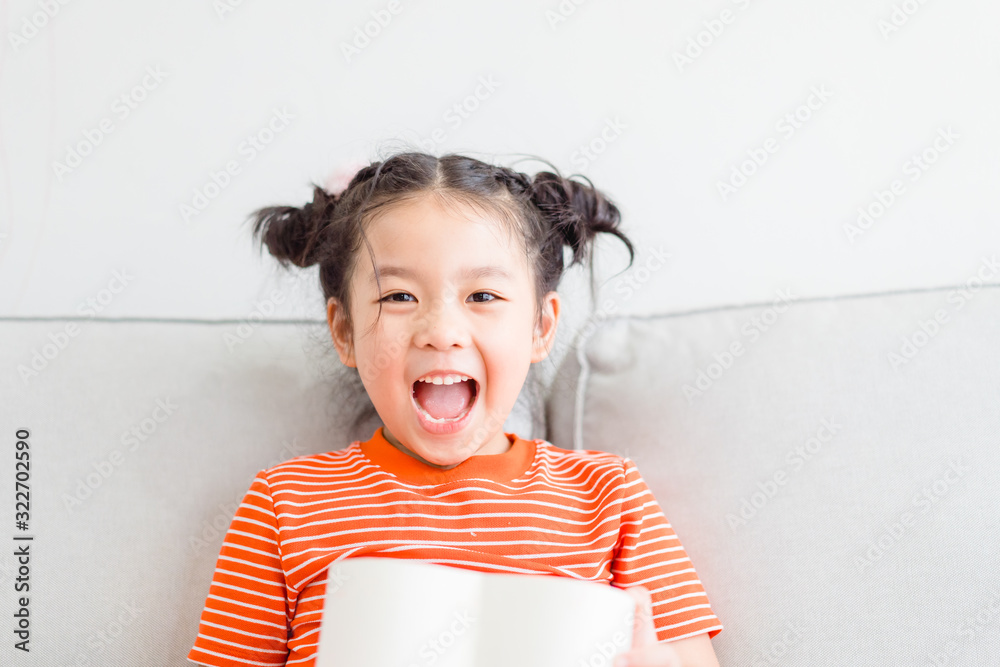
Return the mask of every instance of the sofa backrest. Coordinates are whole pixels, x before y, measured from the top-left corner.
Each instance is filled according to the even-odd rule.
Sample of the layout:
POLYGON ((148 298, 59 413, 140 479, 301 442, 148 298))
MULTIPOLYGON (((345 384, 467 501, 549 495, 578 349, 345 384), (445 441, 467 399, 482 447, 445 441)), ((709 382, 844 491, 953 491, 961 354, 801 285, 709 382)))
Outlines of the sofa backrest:
POLYGON ((724 665, 1000 665, 1000 484, 1000 288, 971 282, 959 287, 893 294, 770 303, 669 315, 611 317, 587 327, 557 377, 548 412, 549 440, 562 447, 611 451, 633 458, 688 552, 724 629, 712 642, 724 665))
MULTIPOLYGON (((538 386, 529 381, 504 429, 562 446, 613 451, 634 458, 687 549, 725 629, 713 642, 723 665, 948 664, 1000 664, 996 470, 1000 469, 1000 288, 956 289, 748 306, 665 316, 616 317, 587 326, 555 377, 545 406, 538 386)), ((30 432, 31 537, 31 653, 17 658, 24 665, 183 664, 195 635, 223 535, 255 472, 294 456, 342 448, 380 425, 376 414, 348 423, 358 406, 346 400, 323 323, 211 323, 160 321, 16 320, 0 318, 0 390, 2 431, 10 444, 20 428, 30 432)), ((0 586, 9 591, 17 574, 12 548, 0 555, 0 586)), ((14 527, 14 503, 0 503, 0 522, 14 527)), ((6 594, 0 605, 10 619, 16 602, 6 594)))

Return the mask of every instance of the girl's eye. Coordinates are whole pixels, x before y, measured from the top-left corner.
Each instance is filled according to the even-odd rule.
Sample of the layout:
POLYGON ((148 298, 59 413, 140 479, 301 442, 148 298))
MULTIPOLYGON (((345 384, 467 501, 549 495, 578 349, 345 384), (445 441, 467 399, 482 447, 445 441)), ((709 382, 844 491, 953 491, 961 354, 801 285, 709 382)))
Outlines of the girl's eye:
POLYGON ((496 295, 486 292, 477 292, 472 295, 472 297, 481 296, 479 295, 485 296, 490 298, 483 300, 474 300, 474 302, 479 303, 486 303, 497 299, 496 295))
MULTIPOLYGON (((416 299, 411 294, 403 292, 397 292, 382 297, 380 301, 385 302, 406 303, 416 299), (397 297, 406 297, 404 298, 395 298, 397 297)), ((471 297, 475 303, 487 303, 499 298, 488 292, 476 292, 471 297), (487 297, 478 299, 474 297, 487 297)))
POLYGON ((400 303, 408 302, 405 300, 400 300, 393 297, 411 297, 413 296, 407 293, 399 292, 397 293, 389 294, 382 298, 380 301, 384 302, 389 301, 400 303))

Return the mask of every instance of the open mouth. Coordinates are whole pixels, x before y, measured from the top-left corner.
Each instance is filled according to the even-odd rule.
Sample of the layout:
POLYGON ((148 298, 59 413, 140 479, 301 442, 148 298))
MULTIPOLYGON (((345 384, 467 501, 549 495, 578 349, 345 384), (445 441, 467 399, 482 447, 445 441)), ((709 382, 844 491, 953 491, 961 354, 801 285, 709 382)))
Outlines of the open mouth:
POLYGON ((411 386, 411 398, 417 411, 423 419, 432 424, 452 424, 462 421, 470 412, 477 401, 479 390, 477 381, 470 377, 451 375, 445 378, 435 377, 433 381, 419 379, 411 386))

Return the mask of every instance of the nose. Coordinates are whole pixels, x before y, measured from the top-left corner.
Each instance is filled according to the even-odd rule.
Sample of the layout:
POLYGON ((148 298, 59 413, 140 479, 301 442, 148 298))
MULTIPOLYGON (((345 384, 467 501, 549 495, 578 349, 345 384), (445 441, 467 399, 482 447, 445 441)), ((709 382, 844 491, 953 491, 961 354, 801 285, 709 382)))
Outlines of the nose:
POLYGON ((414 343, 418 348, 430 347, 440 350, 447 350, 455 346, 464 347, 469 346, 471 338, 464 310, 464 306, 451 292, 445 292, 442 296, 436 299, 417 315, 414 336, 414 343))

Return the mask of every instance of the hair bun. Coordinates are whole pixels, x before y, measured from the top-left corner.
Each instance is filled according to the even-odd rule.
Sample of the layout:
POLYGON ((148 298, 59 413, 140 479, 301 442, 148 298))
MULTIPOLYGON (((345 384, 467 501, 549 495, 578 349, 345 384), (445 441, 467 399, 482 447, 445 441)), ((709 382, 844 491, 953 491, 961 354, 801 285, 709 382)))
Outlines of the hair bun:
POLYGON ((537 173, 532 186, 532 199, 544 216, 550 221, 553 239, 572 248, 573 256, 570 265, 582 263, 588 256, 591 243, 598 233, 605 232, 619 237, 628 247, 631 263, 634 258, 634 248, 631 242, 619 229, 621 214, 616 205, 602 193, 584 176, 586 185, 547 171, 537 173))
POLYGON ((320 186, 313 184, 314 192, 313 201, 300 208, 289 206, 272 206, 259 209, 252 214, 251 218, 254 222, 253 233, 276 259, 285 267, 290 263, 303 268, 313 265, 319 261, 314 252, 319 237, 326 223, 332 219, 332 214, 337 202, 337 197, 329 194, 320 186))

